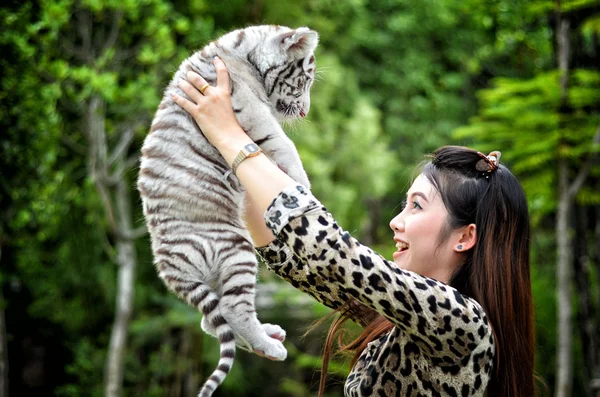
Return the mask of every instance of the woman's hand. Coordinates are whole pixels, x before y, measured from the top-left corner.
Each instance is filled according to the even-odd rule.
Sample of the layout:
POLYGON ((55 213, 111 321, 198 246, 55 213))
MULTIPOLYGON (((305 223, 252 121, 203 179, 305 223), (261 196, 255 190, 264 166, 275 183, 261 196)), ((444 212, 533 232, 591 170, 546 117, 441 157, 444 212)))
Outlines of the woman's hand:
POLYGON ((203 77, 192 71, 187 72, 187 81, 181 79, 178 86, 190 97, 191 101, 176 94, 172 95, 173 100, 193 117, 208 140, 214 146, 226 157, 223 151, 230 145, 238 150, 250 141, 238 122, 233 111, 230 94, 230 82, 228 73, 224 63, 215 56, 214 63, 217 74, 217 87, 210 86, 203 77))

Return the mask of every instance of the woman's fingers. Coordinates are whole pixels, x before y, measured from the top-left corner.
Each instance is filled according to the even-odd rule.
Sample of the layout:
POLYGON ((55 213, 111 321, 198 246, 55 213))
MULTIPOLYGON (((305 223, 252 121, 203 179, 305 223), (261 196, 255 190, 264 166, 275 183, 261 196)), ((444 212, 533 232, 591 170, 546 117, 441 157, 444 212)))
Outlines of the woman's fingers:
POLYGON ((198 103, 203 95, 199 90, 207 84, 205 80, 201 76, 194 72, 187 72, 187 81, 183 79, 179 81, 179 87, 196 103, 198 103))
MULTIPOLYGON (((186 75, 187 80, 180 80, 179 87, 197 104, 202 100, 201 98, 207 93, 206 91, 212 88, 203 77, 193 71, 188 71, 186 75)), ((230 84, 228 72, 223 62, 216 56, 214 60, 215 69, 217 74, 217 88, 223 89, 225 92, 229 92, 230 88, 230 84)))
POLYGON ((182 107, 185 110, 192 115, 196 105, 192 102, 181 96, 174 93, 171 96, 175 103, 182 107))
POLYGON ((226 92, 230 93, 230 82, 228 72, 225 65, 221 59, 215 56, 213 63, 214 62, 215 67, 217 75, 217 87, 222 88, 226 92))
POLYGON ((239 125, 233 110, 231 101, 229 75, 223 62, 218 59, 214 59, 217 76, 217 85, 209 86, 203 77, 192 71, 187 72, 185 79, 180 79, 178 86, 185 94, 172 95, 173 100, 193 117, 205 136, 214 146, 218 147, 227 142, 237 133, 241 137, 246 137, 239 125), (229 131, 229 134, 222 134, 222 131, 229 131))

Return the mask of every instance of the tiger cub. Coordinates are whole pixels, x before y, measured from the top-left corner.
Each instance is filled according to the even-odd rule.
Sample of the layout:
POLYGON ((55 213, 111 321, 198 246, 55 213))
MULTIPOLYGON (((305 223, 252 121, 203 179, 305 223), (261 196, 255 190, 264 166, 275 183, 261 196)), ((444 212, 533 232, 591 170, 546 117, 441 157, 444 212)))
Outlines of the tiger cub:
POLYGON ((257 271, 258 267, 251 239, 242 219, 245 191, 218 151, 208 142, 191 116, 171 100, 171 93, 186 96, 178 87, 178 81, 185 78, 187 71, 194 70, 212 85, 216 85, 216 74, 212 59, 218 55, 224 62, 230 74, 232 104, 239 123, 256 144, 284 171, 299 183, 309 188, 309 182, 295 147, 280 126, 280 122, 304 117, 308 113, 310 105, 309 91, 315 77, 315 62, 314 51, 318 43, 318 33, 305 27, 294 29, 281 26, 252 26, 228 33, 187 58, 180 66, 167 88, 143 145, 137 186, 141 196, 157 272, 168 288, 203 313, 202 329, 218 338, 220 343, 220 357, 218 366, 200 390, 199 396, 208 397, 222 383, 232 366, 237 344, 246 349, 259 351, 278 360, 285 360, 287 352, 281 341, 285 333, 278 325, 262 324, 257 319, 254 302, 257 271))

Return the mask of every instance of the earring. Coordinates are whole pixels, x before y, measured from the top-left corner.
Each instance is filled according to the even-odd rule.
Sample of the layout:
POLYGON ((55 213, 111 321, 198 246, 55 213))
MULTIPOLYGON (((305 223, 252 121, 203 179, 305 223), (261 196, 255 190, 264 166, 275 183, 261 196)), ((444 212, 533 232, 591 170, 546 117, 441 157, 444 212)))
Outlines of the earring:
POLYGON ((458 245, 457 248, 458 250, 462 250, 462 245, 458 245))

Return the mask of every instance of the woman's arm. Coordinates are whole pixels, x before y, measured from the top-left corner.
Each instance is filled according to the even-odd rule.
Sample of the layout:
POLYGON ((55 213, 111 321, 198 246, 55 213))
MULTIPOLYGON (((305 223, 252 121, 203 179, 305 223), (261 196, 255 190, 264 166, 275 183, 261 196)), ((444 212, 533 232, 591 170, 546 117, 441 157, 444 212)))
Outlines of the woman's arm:
POLYGON ((255 247, 259 248, 267 246, 275 240, 275 237, 264 221, 264 213, 254 201, 248 192, 245 198, 245 211, 244 215, 246 226, 252 238, 255 247))
MULTIPOLYGON (((217 87, 210 86, 202 93, 198 90, 207 84, 201 76, 193 72, 188 72, 188 81, 182 80, 179 87, 190 97, 191 101, 173 93, 173 100, 193 116, 205 136, 219 151, 227 163, 231 165, 238 154, 246 145, 253 142, 243 130, 235 117, 231 103, 229 77, 224 64, 220 59, 215 58, 215 66, 217 74, 217 87)), ((264 212, 280 191, 289 186, 297 183, 269 160, 266 155, 262 154, 257 156, 245 159, 237 168, 236 175, 256 205, 256 210, 264 212)))
POLYGON ((468 358, 476 349, 493 358, 493 342, 492 331, 483 308, 474 300, 462 295, 454 288, 443 283, 400 268, 358 241, 340 227, 332 216, 312 194, 301 186, 286 187, 270 206, 264 217, 278 241, 282 241, 301 266, 291 267, 285 271, 291 283, 314 295, 337 297, 336 301, 354 300, 384 316, 405 334, 409 335, 419 346, 424 354, 431 356, 435 362, 452 362, 468 358))

